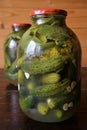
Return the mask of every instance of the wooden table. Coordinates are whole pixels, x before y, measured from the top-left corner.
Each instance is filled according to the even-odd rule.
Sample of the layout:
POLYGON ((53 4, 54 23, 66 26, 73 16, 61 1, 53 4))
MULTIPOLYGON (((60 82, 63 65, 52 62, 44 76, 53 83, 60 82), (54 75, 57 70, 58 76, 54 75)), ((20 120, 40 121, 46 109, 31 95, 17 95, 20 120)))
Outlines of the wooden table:
POLYGON ((70 119, 60 123, 43 123, 36 121, 33 120, 27 117, 21 110, 18 103, 18 94, 17 87, 12 85, 13 84, 9 84, 9 81, 5 78, 3 70, 0 70, 0 130, 87 130, 87 68, 82 68, 82 93, 81 104, 79 109, 76 113, 75 116, 70 119))

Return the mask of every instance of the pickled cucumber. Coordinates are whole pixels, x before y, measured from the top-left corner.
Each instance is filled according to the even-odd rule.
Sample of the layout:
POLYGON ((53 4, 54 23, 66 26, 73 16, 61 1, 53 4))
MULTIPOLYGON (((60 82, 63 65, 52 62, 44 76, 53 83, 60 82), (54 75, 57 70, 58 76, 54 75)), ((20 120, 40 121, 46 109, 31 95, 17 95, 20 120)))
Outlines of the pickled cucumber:
POLYGON ((42 77, 42 82, 45 83, 49 84, 52 83, 57 83, 60 79, 61 78, 60 74, 54 73, 47 73, 49 74, 44 74, 42 77))
POLYGON ((22 63, 22 61, 23 63, 26 58, 26 55, 23 55, 23 56, 17 59, 17 66, 19 69, 22 63))
POLYGON ((46 104, 48 103, 40 102, 39 104, 38 102, 37 109, 40 114, 45 115, 48 113, 49 109, 48 105, 46 104))
POLYGON ((53 109, 57 106, 58 102, 58 98, 48 98, 47 101, 47 103, 50 109, 53 109))
MULTIPOLYGON (((37 88, 32 89, 34 88, 30 89, 30 91, 29 91, 31 95, 36 96, 40 96, 42 97, 46 96, 50 96, 61 93, 62 92, 63 92, 70 83, 70 81, 68 79, 64 79, 64 80, 58 83, 53 84, 49 84, 43 85, 37 88)), ((67 92, 68 94, 68 91, 67 92)))
POLYGON ((11 65, 9 69, 8 68, 9 73, 13 73, 17 72, 17 58, 11 65))
POLYGON ((5 75, 8 79, 15 80, 17 79, 18 75, 16 65, 16 61, 14 61, 14 63, 9 66, 9 67, 4 69, 5 71, 5 75))
POLYGON ((22 70, 20 70, 22 69, 18 70, 18 83, 21 84, 24 82, 25 76, 22 70))
POLYGON ((6 70, 5 73, 6 78, 13 80, 17 79, 18 75, 17 71, 16 73, 10 73, 10 72, 6 70))
POLYGON ((56 109, 56 114, 55 114, 57 118, 62 118, 63 116, 63 112, 64 114, 63 110, 58 109, 57 111, 56 109))
POLYGON ((25 98, 19 98, 19 103, 22 109, 26 111, 32 106, 33 102, 33 97, 31 96, 29 96, 25 98))
MULTIPOLYGON (((69 107, 74 105, 72 105, 73 103, 70 102, 74 102, 75 103, 76 101, 77 94, 76 95, 75 94, 73 94, 73 92, 71 92, 70 94, 64 95, 63 93, 59 97, 57 96, 52 97, 51 96, 47 98, 47 100, 46 101, 50 109, 57 109, 57 108, 63 109, 64 104, 69 104, 69 107)), ((66 106, 66 105, 65 105, 66 106)), ((67 106, 68 106, 68 105, 67 106)))
POLYGON ((4 56, 6 64, 4 64, 4 70, 6 70, 11 66, 11 62, 9 57, 5 51, 5 55, 4 56))
POLYGON ((24 62, 23 63, 21 66, 21 67, 24 71, 29 73, 32 74, 37 74, 50 72, 58 70, 56 71, 59 72, 63 69, 63 68, 66 62, 67 58, 68 57, 63 57, 60 55, 56 55, 54 56, 42 61, 38 60, 39 61, 29 61, 27 60, 24 62))

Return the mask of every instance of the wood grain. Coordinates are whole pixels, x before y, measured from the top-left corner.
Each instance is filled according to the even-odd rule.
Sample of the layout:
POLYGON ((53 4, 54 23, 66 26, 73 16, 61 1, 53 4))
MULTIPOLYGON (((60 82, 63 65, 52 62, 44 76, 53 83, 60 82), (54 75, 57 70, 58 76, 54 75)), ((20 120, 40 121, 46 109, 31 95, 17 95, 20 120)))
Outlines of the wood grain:
POLYGON ((31 9, 44 8, 61 8, 67 10, 68 14, 67 19, 66 17, 66 22, 69 27, 75 32, 79 39, 81 44, 82 50, 82 65, 83 67, 87 66, 87 43, 87 37, 86 39, 87 31, 87 0, 62 0, 64 1, 58 0, 43 0, 45 1, 37 0, 14 0, 16 1, 8 0, 0 0, 0 68, 3 68, 4 64, 4 60, 3 49, 4 43, 7 36, 10 32, 11 31, 11 27, 12 23, 17 22, 22 22, 31 23, 31 18, 30 20, 29 14, 31 10, 31 9))

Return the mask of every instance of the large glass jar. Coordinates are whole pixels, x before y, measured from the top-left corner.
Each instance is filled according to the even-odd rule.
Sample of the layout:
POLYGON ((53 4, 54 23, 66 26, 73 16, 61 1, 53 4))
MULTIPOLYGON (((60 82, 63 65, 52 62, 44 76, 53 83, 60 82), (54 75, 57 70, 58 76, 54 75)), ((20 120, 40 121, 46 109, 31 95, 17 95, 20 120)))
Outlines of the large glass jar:
POLYGON ((43 9, 39 10, 35 10, 31 11, 30 15, 32 20, 32 25, 24 34, 21 40, 21 43, 19 47, 19 54, 18 52, 19 57, 18 64, 17 64, 19 68, 18 75, 18 85, 20 89, 19 92, 19 103, 21 108, 26 115, 35 120, 43 122, 58 122, 63 121, 73 116, 73 115, 79 106, 80 102, 81 90, 81 49, 79 41, 77 37, 73 31, 69 28, 67 26, 65 21, 67 14, 68 13, 64 10, 54 9, 43 9))
MULTIPOLYGON (((30 24, 22 23, 13 23, 12 26, 12 32, 7 36, 4 46, 4 70, 6 77, 7 78, 12 80, 9 81, 13 80, 14 81, 17 80, 17 65, 16 67, 17 59, 17 51, 19 44, 21 38, 23 34, 30 26, 30 24)), ((13 83, 15 82, 11 82, 13 83)))

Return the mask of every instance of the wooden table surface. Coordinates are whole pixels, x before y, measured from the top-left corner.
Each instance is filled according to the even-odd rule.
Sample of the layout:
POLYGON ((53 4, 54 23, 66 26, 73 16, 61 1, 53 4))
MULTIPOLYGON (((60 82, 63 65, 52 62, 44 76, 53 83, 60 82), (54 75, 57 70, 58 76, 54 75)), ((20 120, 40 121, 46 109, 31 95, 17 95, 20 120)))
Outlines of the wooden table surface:
POLYGON ((18 99, 18 94, 17 87, 12 85, 13 84, 9 84, 10 82, 5 78, 3 70, 0 70, 0 130, 87 130, 87 68, 82 68, 82 93, 81 104, 79 109, 76 113, 71 119, 64 121, 60 123, 43 123, 36 121, 33 120, 26 116, 21 110, 19 106, 18 99))

